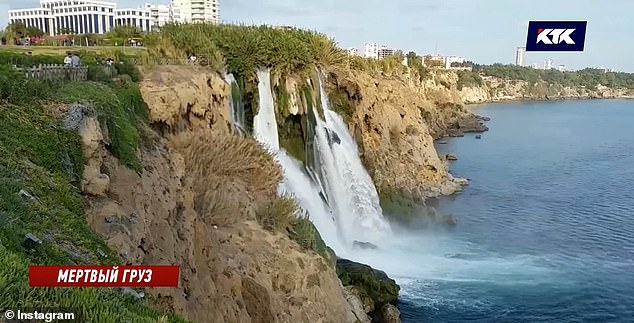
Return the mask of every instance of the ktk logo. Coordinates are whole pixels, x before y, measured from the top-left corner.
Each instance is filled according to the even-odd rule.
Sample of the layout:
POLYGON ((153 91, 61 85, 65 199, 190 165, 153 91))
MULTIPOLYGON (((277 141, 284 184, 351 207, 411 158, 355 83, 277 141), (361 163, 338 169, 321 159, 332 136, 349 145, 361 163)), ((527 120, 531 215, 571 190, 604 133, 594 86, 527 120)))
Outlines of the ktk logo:
POLYGON ((540 28, 538 31, 537 43, 542 42, 545 44, 558 44, 564 42, 567 44, 575 44, 574 40, 571 38, 571 34, 577 29, 544 29, 540 28), (547 37, 551 35, 551 38, 547 37))
POLYGON ((529 23, 526 47, 526 51, 583 51, 585 43, 585 37, 587 21, 530 21, 529 23))

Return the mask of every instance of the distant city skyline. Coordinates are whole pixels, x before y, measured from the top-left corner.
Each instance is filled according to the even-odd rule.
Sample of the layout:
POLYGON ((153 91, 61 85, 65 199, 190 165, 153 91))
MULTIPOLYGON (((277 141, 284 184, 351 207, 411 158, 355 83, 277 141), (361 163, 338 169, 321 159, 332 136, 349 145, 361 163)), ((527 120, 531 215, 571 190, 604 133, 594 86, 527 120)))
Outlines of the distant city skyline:
MULTIPOLYGON (((600 0, 551 1, 541 0, 519 2, 499 0, 396 0, 390 1, 368 0, 349 0, 345 1, 327 0, 220 0, 219 5, 222 9, 221 21, 232 23, 290 25, 320 31, 334 38, 343 49, 353 47, 362 52, 366 43, 370 41, 401 49, 406 52, 412 50, 421 54, 437 54, 462 56, 477 63, 488 64, 496 63, 515 64, 516 48, 525 46, 528 20, 588 20, 588 27, 585 52, 579 53, 526 53, 525 65, 542 64, 547 58, 570 69, 578 69, 586 67, 606 67, 621 71, 634 72, 634 42, 630 42, 634 21, 627 13, 634 12, 634 0, 613 0, 608 3, 600 0)), ((24 8, 38 5, 38 0, 2 0, 0 24, 6 26, 8 9, 24 8)), ((147 1, 129 0, 118 0, 118 4, 123 7, 138 7, 147 1)))

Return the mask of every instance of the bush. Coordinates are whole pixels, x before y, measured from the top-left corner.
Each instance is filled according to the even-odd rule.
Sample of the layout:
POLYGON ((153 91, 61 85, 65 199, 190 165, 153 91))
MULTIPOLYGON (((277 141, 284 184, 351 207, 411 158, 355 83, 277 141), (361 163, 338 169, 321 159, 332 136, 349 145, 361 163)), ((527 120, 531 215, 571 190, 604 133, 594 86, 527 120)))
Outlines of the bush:
POLYGON ((6 51, 0 51, 0 65, 6 64, 9 65, 23 66, 27 67, 36 66, 42 64, 63 64, 64 56, 40 55, 29 55, 25 53, 17 53, 6 51))
POLYGON ((298 216, 298 208, 296 202, 293 198, 285 197, 276 198, 268 202, 257 210, 256 214, 258 222, 266 229, 273 232, 283 232, 288 233, 292 232, 295 220, 298 216))
POLYGON ((52 87, 50 83, 36 80, 30 80, 10 66, 6 65, 0 65, 0 103, 20 104, 31 103, 43 100, 49 97, 52 92, 52 87))
POLYGON ((196 211, 208 221, 216 225, 225 226, 249 219, 249 205, 252 200, 259 201, 268 201, 276 198, 276 190, 282 179, 282 171, 271 155, 267 152, 252 138, 243 138, 239 136, 209 131, 197 131, 199 132, 182 134, 175 139, 175 146, 182 154, 185 161, 188 180, 194 190, 196 211), (248 193, 251 197, 247 203, 245 199, 248 193))
POLYGON ((461 91, 463 87, 484 86, 484 82, 482 78, 476 73, 471 71, 459 71, 457 72, 458 78, 457 87, 459 91, 460 89, 461 91))
POLYGON ((343 50, 337 48, 334 41, 322 34, 296 29, 279 29, 266 26, 247 26, 204 24, 168 24, 161 28, 162 35, 166 38, 177 48, 187 53, 193 53, 197 56, 204 55, 210 60, 210 65, 215 66, 225 60, 229 72, 237 76, 252 73, 259 67, 270 67, 282 71, 293 71, 302 70, 310 66, 331 66, 335 64, 343 64, 345 60, 345 54, 343 50))

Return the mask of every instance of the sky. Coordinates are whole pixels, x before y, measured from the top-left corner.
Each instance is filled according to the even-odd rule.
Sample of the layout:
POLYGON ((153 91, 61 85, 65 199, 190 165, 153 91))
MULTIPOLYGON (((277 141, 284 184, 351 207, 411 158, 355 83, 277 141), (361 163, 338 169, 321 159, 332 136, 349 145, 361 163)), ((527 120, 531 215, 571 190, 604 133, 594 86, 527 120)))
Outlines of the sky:
MULTIPOLYGON (((552 58, 555 65, 564 64, 570 69, 589 67, 606 67, 621 71, 634 72, 634 1, 630 0, 524 0, 520 1, 514 0, 220 0, 220 11, 222 22, 235 23, 289 25, 316 30, 327 34, 335 39, 341 47, 357 47, 362 53, 365 43, 370 41, 407 51, 413 50, 420 54, 437 54, 461 56, 478 63, 514 63, 516 47, 525 46, 528 20, 582 20, 589 21, 584 52, 560 53, 527 53, 526 62, 542 64, 545 58, 552 58)), ((36 0, 0 0, 0 12, 6 12, 0 18, 0 25, 5 26, 7 19, 6 10, 10 8, 21 8, 38 5, 36 0)), ((118 0, 119 7, 137 7, 143 4, 144 0, 118 0)), ((170 0, 157 0, 162 4, 170 0)))

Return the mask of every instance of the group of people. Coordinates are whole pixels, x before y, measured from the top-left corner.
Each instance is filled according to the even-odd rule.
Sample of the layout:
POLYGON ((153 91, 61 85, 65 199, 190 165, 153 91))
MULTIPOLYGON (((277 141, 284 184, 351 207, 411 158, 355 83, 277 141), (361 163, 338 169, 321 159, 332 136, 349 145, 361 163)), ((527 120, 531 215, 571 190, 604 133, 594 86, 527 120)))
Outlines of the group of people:
POLYGON ((64 59, 64 65, 66 66, 79 67, 81 64, 81 60, 78 54, 69 52, 65 58, 64 59))

